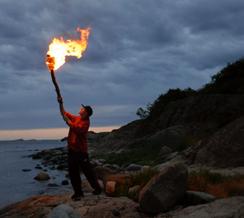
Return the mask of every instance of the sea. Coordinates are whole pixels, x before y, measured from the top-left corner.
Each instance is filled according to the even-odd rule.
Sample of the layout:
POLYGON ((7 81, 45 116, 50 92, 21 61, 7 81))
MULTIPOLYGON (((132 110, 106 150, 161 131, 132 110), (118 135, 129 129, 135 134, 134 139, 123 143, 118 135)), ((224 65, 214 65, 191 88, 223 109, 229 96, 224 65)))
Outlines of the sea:
POLYGON ((72 189, 70 184, 66 186, 61 185, 62 181, 67 179, 65 176, 68 172, 53 170, 46 168, 48 174, 50 175, 51 179, 47 181, 42 182, 34 180, 34 177, 42 170, 34 168, 39 164, 40 164, 40 160, 34 160, 29 156, 32 154, 42 150, 47 149, 62 147, 67 146, 63 143, 57 140, 17 140, 13 141, 0 141, 0 209, 8 205, 25 199, 32 196, 46 194, 55 194, 59 193, 71 192, 72 189))

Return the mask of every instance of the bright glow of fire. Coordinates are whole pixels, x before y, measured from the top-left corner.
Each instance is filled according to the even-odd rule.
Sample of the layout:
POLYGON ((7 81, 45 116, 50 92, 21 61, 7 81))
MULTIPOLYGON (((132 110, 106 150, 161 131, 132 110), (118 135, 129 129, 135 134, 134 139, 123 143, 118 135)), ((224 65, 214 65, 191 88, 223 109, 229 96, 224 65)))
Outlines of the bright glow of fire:
POLYGON ((62 66, 65 62, 65 57, 68 56, 74 56, 78 58, 81 58, 86 49, 88 44, 88 40, 90 32, 90 28, 83 29, 79 28, 77 28, 77 32, 80 32, 80 39, 76 40, 70 39, 64 40, 62 37, 58 38, 54 38, 49 46, 49 49, 47 53, 46 63, 50 71, 52 70, 56 70, 62 66))

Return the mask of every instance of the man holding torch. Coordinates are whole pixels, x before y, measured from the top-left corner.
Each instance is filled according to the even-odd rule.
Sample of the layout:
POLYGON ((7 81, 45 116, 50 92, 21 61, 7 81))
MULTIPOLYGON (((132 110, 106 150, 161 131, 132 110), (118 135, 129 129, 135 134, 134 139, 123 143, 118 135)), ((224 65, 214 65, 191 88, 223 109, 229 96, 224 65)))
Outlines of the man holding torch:
POLYGON ((90 34, 90 28, 84 29, 77 28, 77 30, 80 34, 80 39, 74 40, 65 40, 61 37, 62 38, 54 38, 49 47, 46 58, 46 63, 50 71, 52 80, 57 94, 57 98, 59 103, 60 112, 64 120, 69 127, 69 132, 67 140, 68 142, 68 166, 69 174, 74 193, 71 198, 76 201, 84 196, 81 185, 80 170, 81 169, 86 177, 92 188, 94 189, 93 194, 98 195, 102 192, 102 190, 99 184, 95 173, 90 163, 88 153, 87 138, 88 130, 90 125, 90 121, 89 119, 93 112, 91 107, 82 105, 79 112, 79 116, 73 115, 65 111, 62 98, 58 84, 56 80, 54 71, 61 67, 65 62, 65 56, 74 56, 80 59, 87 47, 89 34, 90 34))
POLYGON ((81 186, 80 169, 82 170, 88 181, 93 189, 94 189, 93 194, 97 195, 101 194, 102 190, 98 182, 95 172, 94 172, 89 160, 88 152, 87 139, 87 135, 90 123, 89 117, 91 116, 93 112, 91 107, 82 105, 79 112, 79 116, 73 115, 65 111, 63 104, 62 98, 58 96, 58 100, 61 114, 67 124, 70 128, 67 140, 68 142, 68 167, 70 179, 74 190, 74 194, 71 198, 76 201, 83 197, 83 192, 81 186))

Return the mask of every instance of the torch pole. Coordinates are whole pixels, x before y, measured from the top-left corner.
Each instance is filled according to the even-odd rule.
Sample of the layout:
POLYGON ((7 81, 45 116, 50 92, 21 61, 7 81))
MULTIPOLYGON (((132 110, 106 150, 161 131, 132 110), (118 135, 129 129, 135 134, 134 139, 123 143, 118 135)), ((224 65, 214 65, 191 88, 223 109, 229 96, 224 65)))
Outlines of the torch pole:
POLYGON ((52 81, 55 87, 56 93, 58 98, 62 98, 58 84, 55 77, 54 70, 52 70, 50 71, 51 75, 52 81))
MULTIPOLYGON (((50 71, 51 75, 52 81, 55 87, 56 92, 58 99, 62 99, 61 93, 57 82, 55 77, 54 70, 52 70, 50 71)), ((64 120, 65 120, 65 117, 63 111, 64 111, 63 104, 64 103, 59 102, 59 104, 60 112, 64 120)))

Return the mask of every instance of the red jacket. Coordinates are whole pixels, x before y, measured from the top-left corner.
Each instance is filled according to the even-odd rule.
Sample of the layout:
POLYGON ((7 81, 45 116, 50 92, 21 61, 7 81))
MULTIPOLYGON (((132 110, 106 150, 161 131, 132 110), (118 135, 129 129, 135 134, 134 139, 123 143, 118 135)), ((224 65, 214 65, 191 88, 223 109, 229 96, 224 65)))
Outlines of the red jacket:
POLYGON ((67 116, 70 120, 69 125, 70 127, 68 137, 68 148, 72 150, 73 151, 79 152, 83 152, 87 153, 88 152, 87 139, 87 135, 90 124, 89 118, 85 120, 82 120, 80 116, 76 116, 71 114, 67 112, 65 112, 65 116, 67 116))

